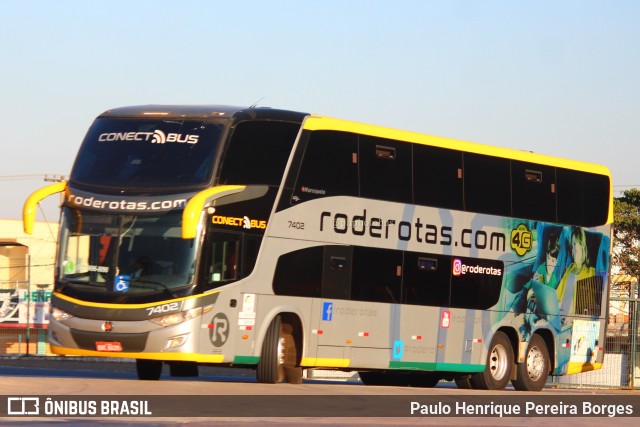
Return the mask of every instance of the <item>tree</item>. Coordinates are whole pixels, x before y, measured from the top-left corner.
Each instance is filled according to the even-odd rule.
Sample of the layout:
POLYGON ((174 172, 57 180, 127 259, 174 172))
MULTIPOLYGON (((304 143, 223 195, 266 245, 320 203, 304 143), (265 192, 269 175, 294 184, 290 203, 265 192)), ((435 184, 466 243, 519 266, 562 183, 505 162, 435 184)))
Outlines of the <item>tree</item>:
POLYGON ((623 192, 622 196, 618 198, 614 198, 614 239, 613 264, 621 268, 625 273, 635 277, 640 277, 640 189, 631 189, 623 192))

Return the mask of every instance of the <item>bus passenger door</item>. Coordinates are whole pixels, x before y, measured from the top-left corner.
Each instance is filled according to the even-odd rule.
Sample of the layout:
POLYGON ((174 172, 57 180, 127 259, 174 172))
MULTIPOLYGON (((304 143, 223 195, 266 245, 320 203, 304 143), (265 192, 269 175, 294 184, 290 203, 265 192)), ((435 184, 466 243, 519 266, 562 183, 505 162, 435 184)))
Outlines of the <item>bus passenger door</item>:
POLYGON ((340 307, 343 301, 348 301, 350 297, 352 260, 352 248, 348 246, 325 246, 323 256, 322 288, 321 293, 322 298, 314 299, 312 306, 312 310, 310 326, 309 342, 307 354, 313 361, 309 364, 316 366, 334 367, 340 365, 344 365, 350 354, 345 354, 345 343, 338 332, 339 328, 334 321, 334 317, 336 306, 340 307))

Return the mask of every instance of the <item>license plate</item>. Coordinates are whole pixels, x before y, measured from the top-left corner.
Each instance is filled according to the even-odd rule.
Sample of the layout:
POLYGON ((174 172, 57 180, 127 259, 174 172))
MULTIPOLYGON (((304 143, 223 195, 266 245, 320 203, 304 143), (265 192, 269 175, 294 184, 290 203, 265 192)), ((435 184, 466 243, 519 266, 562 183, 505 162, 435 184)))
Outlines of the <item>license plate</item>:
POLYGON ((123 349, 122 344, 119 342, 96 342, 96 349, 97 351, 108 352, 121 352, 123 349))

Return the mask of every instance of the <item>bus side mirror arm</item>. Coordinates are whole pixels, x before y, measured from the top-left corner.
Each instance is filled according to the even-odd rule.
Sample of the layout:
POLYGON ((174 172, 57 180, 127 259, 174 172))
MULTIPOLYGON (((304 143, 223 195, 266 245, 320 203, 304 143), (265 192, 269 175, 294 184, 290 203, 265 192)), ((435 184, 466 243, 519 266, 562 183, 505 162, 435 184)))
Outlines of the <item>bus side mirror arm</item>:
POLYGON ((48 185, 32 193, 25 202, 23 208, 23 229, 26 234, 32 234, 36 216, 36 206, 43 200, 51 195, 65 191, 67 183, 63 181, 48 185))
POLYGON ((201 191, 192 197, 187 203, 183 211, 182 224, 182 239, 192 239, 196 237, 198 224, 201 212, 206 204, 215 199, 216 199, 243 191, 247 187, 240 185, 222 185, 201 191))

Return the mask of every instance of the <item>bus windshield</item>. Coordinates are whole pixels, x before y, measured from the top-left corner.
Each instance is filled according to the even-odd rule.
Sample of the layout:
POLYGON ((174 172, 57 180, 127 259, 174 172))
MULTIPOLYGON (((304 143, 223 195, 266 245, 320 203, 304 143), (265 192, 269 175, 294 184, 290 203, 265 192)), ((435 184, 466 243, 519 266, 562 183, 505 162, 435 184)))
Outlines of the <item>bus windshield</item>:
POLYGON ((98 298, 104 302, 106 294, 121 300, 128 296, 158 295, 164 297, 176 297, 176 290, 183 290, 194 283, 197 243, 196 239, 185 240, 181 238, 181 210, 154 216, 130 215, 105 215, 64 207, 62 216, 58 258, 56 287, 58 291, 67 290, 70 295, 103 294, 98 298))
POLYGON ((213 161, 223 128, 223 123, 205 123, 198 121, 128 119, 109 118, 98 118, 89 130, 80 149, 70 177, 71 182, 96 186, 115 187, 119 189, 174 188, 200 186, 207 184, 212 178, 213 161))

